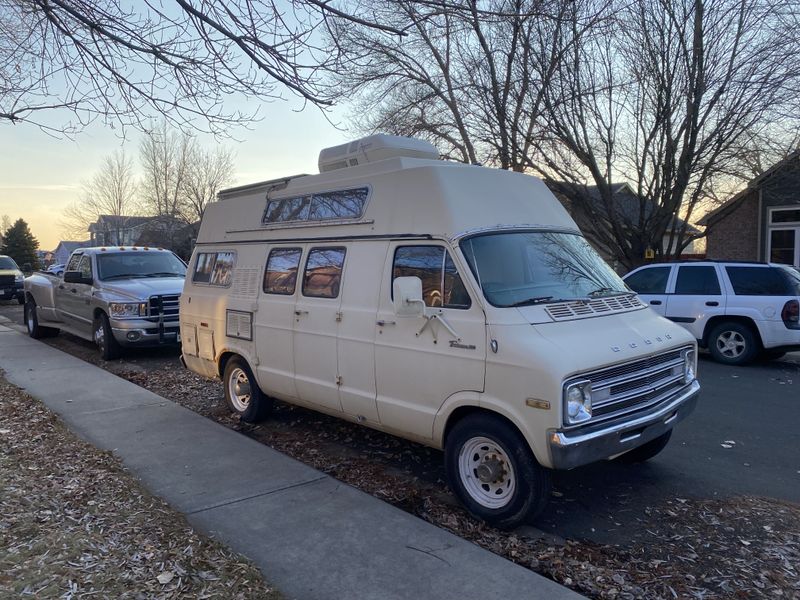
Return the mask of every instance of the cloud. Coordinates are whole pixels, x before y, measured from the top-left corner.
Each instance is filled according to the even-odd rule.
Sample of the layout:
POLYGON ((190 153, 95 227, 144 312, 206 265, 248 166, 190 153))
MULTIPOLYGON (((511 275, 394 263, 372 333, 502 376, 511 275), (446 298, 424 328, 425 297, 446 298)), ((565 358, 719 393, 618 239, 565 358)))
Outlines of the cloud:
POLYGON ((0 190, 9 191, 14 190, 29 191, 33 190, 40 191, 71 191, 80 189, 78 185, 60 184, 45 184, 41 185, 0 185, 0 190))

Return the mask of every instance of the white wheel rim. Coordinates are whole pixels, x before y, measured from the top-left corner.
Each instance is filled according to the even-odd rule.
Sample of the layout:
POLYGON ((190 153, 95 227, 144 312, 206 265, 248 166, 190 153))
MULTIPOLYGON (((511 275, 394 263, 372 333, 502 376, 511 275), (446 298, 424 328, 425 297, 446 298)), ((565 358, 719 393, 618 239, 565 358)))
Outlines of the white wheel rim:
POLYGON ((746 346, 746 342, 743 336, 738 331, 726 331, 719 335, 716 341, 716 345, 719 352, 724 356, 731 358, 737 358, 745 352, 746 346))
POLYGON ((29 333, 33 333, 35 325, 34 320, 34 312, 35 308, 31 307, 28 310, 27 324, 29 333))
POLYGON ((495 509, 503 508, 510 502, 516 487, 516 479, 514 469, 507 453, 497 442, 486 437, 479 436, 470 439, 461 447, 458 458, 459 477, 463 486, 472 499, 483 507, 495 509))
POLYGON ((236 367, 230 374, 228 382, 228 388, 231 402, 237 412, 245 412, 249 406, 251 398, 250 387, 250 383, 247 375, 243 369, 236 367))
POLYGON ((103 324, 102 326, 102 322, 95 331, 95 341, 98 346, 102 348, 104 343, 105 334, 103 324))

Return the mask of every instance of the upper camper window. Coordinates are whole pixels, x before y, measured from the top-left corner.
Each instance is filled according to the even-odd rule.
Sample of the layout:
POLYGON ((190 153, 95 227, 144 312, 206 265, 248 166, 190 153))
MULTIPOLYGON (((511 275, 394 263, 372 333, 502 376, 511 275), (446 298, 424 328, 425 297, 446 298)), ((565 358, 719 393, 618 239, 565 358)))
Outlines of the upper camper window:
POLYGON ((236 260, 236 252, 224 251, 223 252, 199 253, 196 260, 192 281, 196 283, 203 283, 216 286, 226 287, 230 286, 233 276, 233 271, 236 260))
POLYGON ((294 294, 296 283, 299 264, 302 253, 302 248, 274 248, 270 252, 265 271, 263 287, 264 292, 273 294, 290 295, 294 294))
POLYGON ((312 194, 303 196, 272 200, 268 200, 262 219, 264 225, 289 222, 304 222, 349 219, 359 219, 363 214, 369 192, 367 187, 352 189, 312 194))
POLYGON ((346 249, 339 247, 312 248, 308 255, 303 281, 302 292, 304 296, 324 298, 336 298, 339 294, 341 278, 346 249))
POLYGON ((396 249, 393 268, 393 278, 408 276, 416 276, 422 280, 423 296, 426 306, 447 308, 466 309, 471 306, 471 300, 453 261, 444 247, 438 246, 424 245, 422 246, 401 246, 396 249))

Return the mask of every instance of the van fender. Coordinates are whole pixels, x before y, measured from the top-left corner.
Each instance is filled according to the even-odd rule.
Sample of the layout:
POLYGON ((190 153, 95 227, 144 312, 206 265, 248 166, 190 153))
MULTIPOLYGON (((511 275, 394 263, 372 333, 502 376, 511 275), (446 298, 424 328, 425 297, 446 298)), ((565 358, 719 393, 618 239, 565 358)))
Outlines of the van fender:
POLYGON ((550 464, 549 456, 543 440, 537 445, 530 429, 526 425, 522 414, 507 402, 473 391, 463 391, 451 395, 440 408, 434 420, 433 429, 433 444, 441 450, 444 446, 444 437, 447 426, 452 416, 459 408, 475 408, 498 414, 512 423, 524 437, 536 459, 541 465, 546 466, 550 464))

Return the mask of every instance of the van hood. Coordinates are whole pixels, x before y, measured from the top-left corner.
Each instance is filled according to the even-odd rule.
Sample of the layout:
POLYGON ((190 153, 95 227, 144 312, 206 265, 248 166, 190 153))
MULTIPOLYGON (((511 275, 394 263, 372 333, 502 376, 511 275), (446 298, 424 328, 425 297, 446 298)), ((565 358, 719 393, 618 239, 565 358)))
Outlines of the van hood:
POLYGON ((140 278, 112 281, 111 284, 104 283, 100 291, 105 295, 113 295, 134 300, 147 300, 150 296, 159 295, 180 295, 183 289, 184 283, 184 277, 161 277, 157 278, 140 278))
POLYGON ((531 324, 539 334, 548 339, 558 350, 561 356, 573 358, 573 365, 581 364, 581 370, 585 371, 635 359, 651 354, 657 354, 678 347, 694 344, 695 340, 684 328, 658 315, 649 308, 627 312, 556 322, 531 324))

